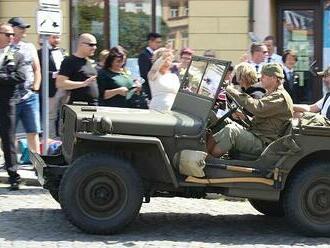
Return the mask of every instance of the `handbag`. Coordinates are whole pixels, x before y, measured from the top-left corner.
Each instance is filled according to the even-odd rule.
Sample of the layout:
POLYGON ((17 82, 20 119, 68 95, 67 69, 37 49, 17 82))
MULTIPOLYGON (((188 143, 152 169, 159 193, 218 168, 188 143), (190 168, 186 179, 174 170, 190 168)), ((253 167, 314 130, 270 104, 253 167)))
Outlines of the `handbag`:
POLYGON ((146 93, 142 92, 135 92, 135 90, 127 100, 129 109, 130 108, 147 109, 148 109, 148 106, 147 101, 148 97, 146 93))

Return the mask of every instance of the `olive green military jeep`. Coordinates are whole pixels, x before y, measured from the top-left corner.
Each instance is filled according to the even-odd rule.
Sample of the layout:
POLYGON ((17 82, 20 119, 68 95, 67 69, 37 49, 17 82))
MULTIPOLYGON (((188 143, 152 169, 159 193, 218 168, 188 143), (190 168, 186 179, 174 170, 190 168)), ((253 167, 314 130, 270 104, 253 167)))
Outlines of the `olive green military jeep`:
MULTIPOLYGON (((329 236, 330 229, 330 128, 304 125, 283 127, 283 136, 270 144, 259 157, 248 154, 232 153, 225 157, 215 158, 206 155, 206 139, 208 127, 217 96, 221 88, 229 62, 195 56, 185 75, 171 111, 163 113, 151 110, 80 106, 65 106, 61 114, 63 147, 61 156, 40 156, 36 154, 30 154, 40 182, 60 204, 68 219, 75 225, 88 233, 107 234, 118 232, 128 225, 138 215, 142 202, 148 203, 151 197, 160 196, 172 196, 192 198, 202 198, 208 193, 217 193, 229 196, 247 198, 255 209, 266 215, 284 217, 298 230, 306 235, 329 236)), ((239 107, 233 102, 229 104, 230 109, 220 122, 239 107)))

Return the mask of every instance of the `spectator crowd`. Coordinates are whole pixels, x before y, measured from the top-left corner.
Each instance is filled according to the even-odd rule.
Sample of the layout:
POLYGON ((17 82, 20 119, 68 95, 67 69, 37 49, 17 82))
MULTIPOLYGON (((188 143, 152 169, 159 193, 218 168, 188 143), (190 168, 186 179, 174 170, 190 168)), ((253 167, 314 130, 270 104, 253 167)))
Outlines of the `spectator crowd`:
MULTIPOLYGON (((58 135, 58 123, 59 113, 63 104, 83 104, 115 107, 152 109, 158 111, 167 111, 171 109, 180 86, 180 80, 183 76, 194 54, 193 48, 183 48, 178 54, 177 60, 170 46, 163 46, 163 37, 157 33, 148 33, 146 46, 141 52, 138 58, 140 77, 133 76, 125 66, 128 53, 122 46, 116 46, 100 52, 96 63, 92 58, 95 54, 97 47, 97 40, 92 34, 83 33, 77 41, 77 49, 69 56, 61 46, 61 37, 57 35, 50 35, 48 39, 49 63, 49 120, 50 138, 55 139, 58 135)), ((19 17, 13 17, 6 23, 0 24, 0 107, 3 111, 0 118, 0 125, 2 145, 5 157, 5 167, 8 172, 12 189, 17 189, 20 178, 16 171, 15 130, 17 122, 21 121, 26 134, 29 150, 40 154, 40 145, 39 136, 41 132, 40 123, 42 90, 41 75, 42 56, 41 49, 37 50, 33 44, 24 41, 29 24, 19 17)), ((299 105, 298 93, 299 89, 299 78, 294 69, 297 62, 297 55, 295 51, 289 50, 284 51, 282 55, 276 54, 276 44, 273 36, 266 36, 263 42, 251 44, 249 52, 240 58, 241 63, 230 67, 225 80, 237 85, 236 89, 230 89, 232 94, 246 93, 256 99, 260 99, 269 89, 260 84, 261 74, 276 71, 283 83, 284 88, 292 98, 294 104, 294 109, 298 112, 320 112, 328 117, 327 109, 330 103, 328 95, 313 105, 299 105), (277 67, 267 67, 275 62, 277 67)), ((330 69, 323 72, 324 83, 330 86, 330 69)), ((215 51, 207 50, 203 55, 207 57, 216 57, 215 51)), ((218 151, 212 146, 213 152, 222 154, 224 149, 218 151)), ((225 98, 220 92, 219 99, 225 98)))

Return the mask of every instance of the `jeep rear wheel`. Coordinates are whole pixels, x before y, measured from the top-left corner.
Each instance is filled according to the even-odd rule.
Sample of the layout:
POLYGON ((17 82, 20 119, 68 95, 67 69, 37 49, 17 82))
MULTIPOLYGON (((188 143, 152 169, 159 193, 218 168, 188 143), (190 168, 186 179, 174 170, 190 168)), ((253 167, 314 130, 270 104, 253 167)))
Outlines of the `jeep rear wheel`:
POLYGON ((298 230, 309 236, 330 236, 330 166, 327 164, 316 164, 303 168, 295 173, 288 183, 284 198, 284 208, 285 214, 291 224, 298 230))
POLYGON ((143 193, 141 179, 129 163, 111 156, 102 154, 88 154, 76 160, 64 175, 60 185, 60 189, 59 193, 61 206, 69 220, 75 225, 86 232, 96 234, 109 234, 118 232, 129 224, 135 218, 139 211, 142 203, 143 193))
POLYGON ((284 212, 283 208, 282 201, 269 201, 261 200, 249 199, 250 204, 258 211, 263 214, 267 216, 278 217, 282 217, 284 216, 284 212))

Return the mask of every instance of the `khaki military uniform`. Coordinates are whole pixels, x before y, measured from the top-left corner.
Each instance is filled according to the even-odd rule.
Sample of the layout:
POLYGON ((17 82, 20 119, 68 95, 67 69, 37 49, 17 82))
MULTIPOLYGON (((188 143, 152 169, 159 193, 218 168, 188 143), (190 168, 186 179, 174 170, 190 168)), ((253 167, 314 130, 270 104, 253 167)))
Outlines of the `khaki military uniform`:
POLYGON ((239 92, 231 86, 227 87, 227 92, 233 96, 245 109, 254 115, 251 127, 246 129, 236 123, 232 123, 223 128, 223 129, 214 135, 217 144, 224 152, 233 149, 246 153, 255 154, 260 154, 268 144, 282 136, 288 124, 293 116, 293 105, 291 97, 290 97, 281 84, 277 90, 269 94, 266 94, 262 99, 255 99, 244 93, 239 92))

